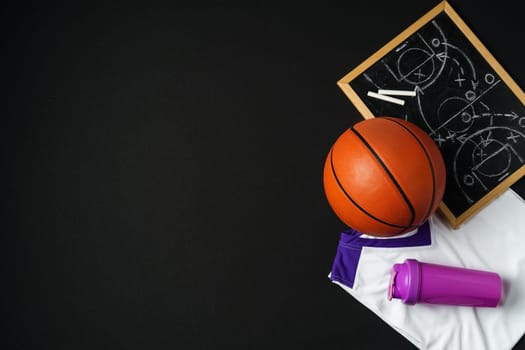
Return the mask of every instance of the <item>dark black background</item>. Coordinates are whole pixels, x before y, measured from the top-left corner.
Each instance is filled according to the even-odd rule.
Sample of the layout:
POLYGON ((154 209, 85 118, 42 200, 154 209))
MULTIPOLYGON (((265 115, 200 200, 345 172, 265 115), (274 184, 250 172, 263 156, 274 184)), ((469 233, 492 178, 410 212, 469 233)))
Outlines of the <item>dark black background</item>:
MULTIPOLYGON (((24 4, 2 8, 2 82, 4 99, 1 130, 1 266, 2 344, 5 349, 204 349, 216 348, 275 349, 411 348, 410 343, 327 278, 340 232, 344 227, 329 208, 322 189, 322 166, 329 148, 341 132, 360 117, 335 82, 439 2, 433 1, 377 1, 353 3, 347 8, 294 7, 289 9, 263 7, 235 8, 216 5, 204 8, 177 7, 172 3, 104 3, 24 4)), ((525 85, 522 14, 511 0, 486 3, 459 0, 451 3, 521 87, 525 85)))

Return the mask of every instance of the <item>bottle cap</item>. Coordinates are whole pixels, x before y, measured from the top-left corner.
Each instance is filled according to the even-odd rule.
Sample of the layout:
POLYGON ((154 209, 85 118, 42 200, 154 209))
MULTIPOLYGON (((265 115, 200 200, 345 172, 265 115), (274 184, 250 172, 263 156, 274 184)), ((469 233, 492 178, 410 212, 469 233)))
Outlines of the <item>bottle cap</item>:
POLYGON ((388 289, 388 299, 397 298, 402 300, 406 304, 414 304, 419 301, 420 279, 420 267, 418 261, 414 259, 406 259, 404 263, 400 264, 394 264, 391 270, 390 281, 388 289))

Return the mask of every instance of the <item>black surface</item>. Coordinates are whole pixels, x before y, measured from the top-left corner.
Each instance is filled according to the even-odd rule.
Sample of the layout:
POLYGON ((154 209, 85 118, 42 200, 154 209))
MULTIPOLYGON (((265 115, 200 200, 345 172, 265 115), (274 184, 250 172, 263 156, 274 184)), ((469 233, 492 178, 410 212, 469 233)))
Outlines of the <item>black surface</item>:
POLYGON ((496 71, 446 13, 442 12, 398 45, 349 83, 375 116, 394 116, 414 122, 426 131, 438 144, 448 169, 447 184, 443 200, 453 215, 458 218, 522 166, 525 152, 525 135, 521 125, 525 110, 525 106, 496 71), (416 97, 400 97, 406 104, 400 105, 366 96, 369 91, 375 92, 379 89, 387 89, 416 91, 416 97))
MULTIPOLYGON (((409 342, 327 279, 342 224, 329 209, 322 188, 322 169, 327 150, 340 133, 358 118, 356 110, 335 84, 337 80, 437 3, 433 1, 377 1, 344 8, 178 8, 172 5, 113 3, 22 4, 2 11, 3 84, 6 98, 0 133, 2 161, 1 261, 3 335, 0 339, 4 349, 284 349, 411 348, 409 342)), ((457 9, 520 85, 525 85, 524 52, 515 45, 523 39, 521 16, 510 0, 490 5, 463 0, 457 9)))

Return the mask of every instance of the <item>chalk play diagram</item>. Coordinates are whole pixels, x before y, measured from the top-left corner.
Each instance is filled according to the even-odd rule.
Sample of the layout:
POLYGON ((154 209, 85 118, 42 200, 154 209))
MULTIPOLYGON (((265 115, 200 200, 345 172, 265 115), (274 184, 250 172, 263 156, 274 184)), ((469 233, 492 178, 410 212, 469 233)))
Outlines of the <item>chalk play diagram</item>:
POLYGON ((441 149, 448 171, 447 186, 455 187, 453 202, 464 201, 469 205, 475 202, 519 168, 525 163, 525 111, 523 105, 488 63, 446 16, 437 16, 356 78, 350 85, 375 116, 396 116, 412 121, 427 131, 441 149), (387 89, 403 92, 396 96, 385 97, 377 93, 387 89))

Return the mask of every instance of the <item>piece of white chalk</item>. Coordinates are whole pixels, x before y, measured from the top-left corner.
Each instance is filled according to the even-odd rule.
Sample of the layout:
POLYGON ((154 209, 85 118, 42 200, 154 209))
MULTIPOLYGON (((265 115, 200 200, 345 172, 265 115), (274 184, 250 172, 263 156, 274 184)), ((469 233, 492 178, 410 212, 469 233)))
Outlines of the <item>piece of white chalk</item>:
POLYGON ((379 89, 378 92, 381 95, 409 96, 416 96, 416 94, 415 90, 411 91, 405 90, 389 90, 379 89))
POLYGON ((405 101, 397 98, 389 97, 391 96, 381 95, 379 94, 374 92, 368 91, 367 95, 370 97, 376 98, 382 100, 393 103, 401 105, 405 105, 404 104, 405 101))

